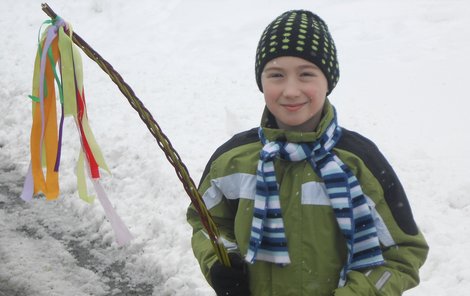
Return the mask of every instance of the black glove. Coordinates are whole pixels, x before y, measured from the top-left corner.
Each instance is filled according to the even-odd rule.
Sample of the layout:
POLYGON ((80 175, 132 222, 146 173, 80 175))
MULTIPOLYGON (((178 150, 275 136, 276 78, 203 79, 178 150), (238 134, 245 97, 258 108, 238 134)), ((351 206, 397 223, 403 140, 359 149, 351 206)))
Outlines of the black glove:
POLYGON ((218 296, 250 296, 247 267, 246 262, 241 258, 239 254, 233 253, 228 254, 231 263, 231 267, 227 267, 218 261, 210 268, 210 274, 212 282, 212 286, 218 296))

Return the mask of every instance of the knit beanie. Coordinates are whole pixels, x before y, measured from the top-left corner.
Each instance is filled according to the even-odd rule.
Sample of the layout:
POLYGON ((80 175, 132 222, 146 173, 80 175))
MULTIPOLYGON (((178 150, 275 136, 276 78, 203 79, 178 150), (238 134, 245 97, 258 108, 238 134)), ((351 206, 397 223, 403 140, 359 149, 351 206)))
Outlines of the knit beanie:
POLYGON ((328 84, 328 93, 329 95, 339 80, 339 66, 337 58, 336 47, 325 22, 318 16, 310 11, 302 10, 293 10, 283 13, 267 26, 262 35, 257 47, 255 71, 257 84, 262 93, 261 74, 266 64, 272 59, 283 56, 292 56, 301 58, 311 62, 321 69, 327 80, 328 84))

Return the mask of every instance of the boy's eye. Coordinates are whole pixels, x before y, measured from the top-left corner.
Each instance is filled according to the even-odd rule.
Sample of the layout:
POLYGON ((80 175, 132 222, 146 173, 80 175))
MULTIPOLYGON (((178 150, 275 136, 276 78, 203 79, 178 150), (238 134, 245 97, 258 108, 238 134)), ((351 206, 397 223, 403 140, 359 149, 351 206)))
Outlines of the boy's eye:
POLYGON ((302 71, 301 76, 306 77, 314 77, 317 75, 313 72, 303 72, 302 71))
POLYGON ((274 73, 268 73, 267 76, 269 78, 280 78, 284 76, 280 73, 272 72, 274 73))

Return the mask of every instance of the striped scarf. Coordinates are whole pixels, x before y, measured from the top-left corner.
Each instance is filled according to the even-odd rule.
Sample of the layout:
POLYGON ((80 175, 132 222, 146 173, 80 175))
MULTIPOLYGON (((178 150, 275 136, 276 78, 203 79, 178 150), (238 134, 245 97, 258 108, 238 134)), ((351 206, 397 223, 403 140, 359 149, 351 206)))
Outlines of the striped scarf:
POLYGON ((380 265, 384 263, 375 225, 368 204, 357 179, 352 172, 332 151, 341 136, 341 128, 337 125, 336 112, 334 112, 334 117, 324 133, 318 140, 312 143, 292 143, 277 141, 270 142, 265 138, 262 127, 259 131, 259 137, 264 146, 261 151, 257 171, 256 192, 250 242, 246 258, 248 262, 253 263, 257 260, 267 261, 282 265, 290 263, 284 226, 279 198, 278 185, 275 174, 274 161, 276 157, 291 161, 297 161, 308 160, 316 173, 323 179, 329 199, 340 229, 347 241, 348 257, 340 275, 340 286, 344 285, 346 278, 346 273, 350 270, 380 265))

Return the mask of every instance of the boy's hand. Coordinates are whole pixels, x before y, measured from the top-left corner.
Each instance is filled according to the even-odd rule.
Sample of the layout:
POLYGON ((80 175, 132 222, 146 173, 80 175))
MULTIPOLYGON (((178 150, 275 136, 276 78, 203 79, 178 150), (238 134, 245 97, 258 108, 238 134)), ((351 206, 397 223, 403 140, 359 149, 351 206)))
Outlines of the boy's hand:
POLYGON ((249 296, 250 294, 246 262, 241 258, 239 254, 229 253, 228 255, 231 263, 231 267, 227 267, 218 261, 211 267, 210 274, 212 282, 212 286, 218 296, 249 296))

